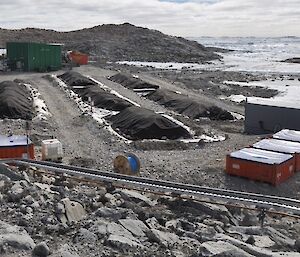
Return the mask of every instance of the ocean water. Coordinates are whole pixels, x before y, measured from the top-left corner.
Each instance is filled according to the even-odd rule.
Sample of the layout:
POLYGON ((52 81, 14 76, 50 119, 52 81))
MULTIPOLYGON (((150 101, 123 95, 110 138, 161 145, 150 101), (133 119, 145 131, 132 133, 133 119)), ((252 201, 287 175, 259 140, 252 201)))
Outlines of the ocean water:
POLYGON ((300 74, 300 64, 286 63, 281 61, 289 58, 300 57, 300 37, 263 38, 251 37, 202 37, 198 38, 187 38, 196 41, 206 46, 217 47, 234 50, 227 53, 218 53, 224 58, 220 61, 213 61, 209 64, 187 63, 178 63, 170 62, 166 63, 162 62, 151 62, 129 61, 121 61, 118 63, 142 67, 153 67, 158 69, 173 70, 189 69, 196 70, 215 70, 238 71, 242 71, 254 73, 281 74, 300 74))
MULTIPOLYGON (((230 71, 244 71, 253 73, 274 74, 296 74, 300 76, 300 64, 294 64, 279 62, 289 58, 300 57, 300 37, 264 38, 247 37, 239 38, 224 37, 222 38, 202 37, 200 38, 192 38, 205 46, 218 47, 235 50, 231 52, 221 54, 224 59, 220 62, 215 62, 209 67, 230 71)), ((300 82, 298 79, 290 80, 287 76, 275 79, 270 79, 245 83, 244 82, 224 81, 224 83, 237 84, 235 85, 255 87, 258 86, 278 90, 279 94, 267 100, 272 104, 280 104, 283 106, 293 104, 300 107, 299 99, 300 91, 300 82)), ((242 95, 232 95, 226 98, 231 101, 238 102, 245 100, 246 97, 242 95)), ((260 101, 259 98, 248 97, 248 101, 260 101)))
POLYGON ((232 71, 241 71, 267 73, 300 74, 300 64, 294 64, 279 62, 282 60, 295 57, 300 57, 300 37, 286 37, 268 38, 246 37, 202 37, 198 38, 188 38, 198 42, 206 46, 219 47, 234 50, 234 51, 226 53, 222 53, 223 58, 222 62, 216 62, 213 64, 214 68, 232 71))

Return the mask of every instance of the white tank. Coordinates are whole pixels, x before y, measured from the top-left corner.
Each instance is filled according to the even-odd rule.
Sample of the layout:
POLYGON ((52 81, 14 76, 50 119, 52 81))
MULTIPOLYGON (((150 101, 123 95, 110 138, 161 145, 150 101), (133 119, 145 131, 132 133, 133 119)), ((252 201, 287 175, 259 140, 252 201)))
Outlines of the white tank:
POLYGON ((42 143, 42 160, 59 161, 61 161, 63 157, 63 154, 62 145, 60 141, 56 139, 50 139, 48 140, 43 140, 42 143))

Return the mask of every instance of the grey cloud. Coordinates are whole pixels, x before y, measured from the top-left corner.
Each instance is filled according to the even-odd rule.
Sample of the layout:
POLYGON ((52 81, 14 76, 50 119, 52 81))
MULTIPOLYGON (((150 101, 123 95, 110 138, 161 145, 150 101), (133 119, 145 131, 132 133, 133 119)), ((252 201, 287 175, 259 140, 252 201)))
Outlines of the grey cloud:
POLYGON ((178 3, 154 0, 141 1, 139 0, 91 0, 87 1, 77 0, 62 1, 54 0, 13 0, 7 1, 1 1, 0 18, 0 26, 7 28, 39 27, 62 30, 71 30, 94 26, 105 23, 118 23, 127 22, 160 30, 166 33, 183 36, 267 36, 296 35, 300 36, 300 30, 297 24, 300 24, 300 0, 249 0, 245 1, 237 0, 196 0, 178 4, 178 3))

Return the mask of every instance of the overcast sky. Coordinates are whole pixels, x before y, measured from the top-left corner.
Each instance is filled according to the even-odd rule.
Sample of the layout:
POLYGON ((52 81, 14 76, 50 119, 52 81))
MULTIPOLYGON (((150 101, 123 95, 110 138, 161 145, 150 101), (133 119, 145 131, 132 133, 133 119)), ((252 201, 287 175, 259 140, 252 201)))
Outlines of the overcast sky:
POLYGON ((66 31, 110 23, 117 24, 127 22, 140 26, 156 29, 168 34, 182 36, 285 36, 289 35, 300 36, 300 0, 87 0, 70 0, 66 1, 60 0, 0 0, 0 28, 21 28, 30 27, 47 28, 62 31, 66 31))

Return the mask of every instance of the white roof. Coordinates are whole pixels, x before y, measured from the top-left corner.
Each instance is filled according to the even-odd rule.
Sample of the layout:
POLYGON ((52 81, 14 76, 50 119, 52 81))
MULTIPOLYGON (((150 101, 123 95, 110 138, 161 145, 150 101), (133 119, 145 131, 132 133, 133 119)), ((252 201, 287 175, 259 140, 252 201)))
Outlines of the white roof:
POLYGON ((264 139, 254 144, 253 147, 266 150, 276 151, 284 153, 294 154, 295 153, 300 153, 300 143, 298 142, 294 142, 282 140, 274 139, 264 139))
POLYGON ((289 141, 300 142, 300 131, 285 129, 282 130, 277 133, 273 135, 273 138, 278 139, 287 140, 289 141))
POLYGON ((270 106, 287 108, 300 109, 300 102, 294 101, 285 101, 274 99, 259 98, 257 97, 249 97, 251 98, 247 98, 247 103, 261 105, 265 105, 270 106))
POLYGON ((280 164, 294 157, 290 154, 286 154, 280 153, 264 150, 252 148, 245 148, 238 151, 231 153, 230 156, 235 158, 252 161, 261 163, 270 164, 280 164))
MULTIPOLYGON (((0 135, 0 147, 7 147, 18 146, 22 146, 27 145, 27 137, 25 136, 18 136, 12 135, 14 136, 8 136, 0 135)), ((30 139, 29 138, 28 144, 30 144, 32 143, 30 139)))

